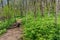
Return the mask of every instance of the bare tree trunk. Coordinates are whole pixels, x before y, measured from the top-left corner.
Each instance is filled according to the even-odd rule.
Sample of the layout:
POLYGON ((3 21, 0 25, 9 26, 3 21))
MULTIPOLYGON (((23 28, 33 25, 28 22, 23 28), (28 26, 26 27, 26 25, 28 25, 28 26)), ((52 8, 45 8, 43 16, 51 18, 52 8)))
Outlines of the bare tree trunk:
POLYGON ((56 4, 56 8, 55 17, 55 23, 57 26, 57 20, 58 8, 58 0, 55 0, 56 4))
POLYGON ((3 0, 1 0, 2 7, 3 9, 3 0))
POLYGON ((22 18, 24 14, 23 15, 24 9, 24 0, 22 0, 20 6, 20 14, 22 18))
POLYGON ((7 4, 9 8, 9 0, 7 0, 7 4))
POLYGON ((43 0, 40 0, 40 6, 41 14, 42 18, 44 15, 44 11, 42 10, 44 10, 43 5, 43 0))
POLYGON ((52 2, 51 4, 52 0, 49 0, 47 1, 49 6, 48 7, 48 16, 50 16, 51 8, 52 4, 51 6, 52 2))
POLYGON ((36 19, 36 0, 34 0, 34 15, 36 19))

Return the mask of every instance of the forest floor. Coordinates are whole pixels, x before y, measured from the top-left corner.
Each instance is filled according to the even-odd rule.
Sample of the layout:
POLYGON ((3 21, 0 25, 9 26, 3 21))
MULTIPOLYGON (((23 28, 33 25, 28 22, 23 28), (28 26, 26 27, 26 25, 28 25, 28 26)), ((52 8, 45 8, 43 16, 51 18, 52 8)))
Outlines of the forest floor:
POLYGON ((7 33, 3 34, 0 38, 0 40, 22 40, 22 36, 23 32, 22 34, 22 28, 21 27, 19 28, 15 28, 7 30, 7 33))

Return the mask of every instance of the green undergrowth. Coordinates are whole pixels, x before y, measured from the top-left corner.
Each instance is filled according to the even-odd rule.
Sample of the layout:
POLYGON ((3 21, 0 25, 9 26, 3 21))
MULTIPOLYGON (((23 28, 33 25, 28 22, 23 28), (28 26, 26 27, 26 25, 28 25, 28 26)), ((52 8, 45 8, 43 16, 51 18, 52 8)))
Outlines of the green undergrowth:
POLYGON ((8 19, 4 21, 0 21, 0 35, 6 32, 8 28, 10 28, 15 21, 15 18, 10 18, 12 19, 8 19))
POLYGON ((24 34, 24 40, 60 40, 60 22, 58 17, 57 24, 56 26, 55 19, 54 17, 46 17, 48 16, 44 17, 40 17, 34 18, 34 17, 30 15, 31 16, 28 15, 27 17, 23 18, 23 23, 25 27, 24 28, 24 32, 23 30, 24 34))
POLYGON ((3 12, 0 14, 1 17, 3 17, 3 18, 1 18, 2 20, 0 21, 0 36, 5 28, 7 32, 7 29, 11 28, 12 25, 13 25, 14 22, 16 21, 16 18, 18 18, 19 17, 20 18, 20 10, 18 10, 17 9, 15 10, 14 8, 6 6, 4 8, 2 8, 3 10, 2 10, 3 12), (5 18, 4 17, 5 17, 5 18), (8 17, 8 18, 7 18, 8 17), (4 18, 4 19, 3 19, 4 18))
POLYGON ((0 31, 0 36, 7 32, 7 29, 3 29, 1 30, 0 31))

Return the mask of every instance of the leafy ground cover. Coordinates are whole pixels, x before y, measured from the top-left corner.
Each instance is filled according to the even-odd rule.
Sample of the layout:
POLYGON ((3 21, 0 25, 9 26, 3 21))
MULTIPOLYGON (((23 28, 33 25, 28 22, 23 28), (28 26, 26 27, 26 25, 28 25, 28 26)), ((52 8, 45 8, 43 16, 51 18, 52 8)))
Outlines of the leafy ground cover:
POLYGON ((6 32, 8 28, 10 28, 13 23, 15 22, 15 18, 12 18, 8 20, 3 21, 5 22, 1 21, 0 22, 0 35, 6 32))
POLYGON ((39 16, 37 18, 34 19, 34 17, 30 15, 27 16, 23 23, 24 23, 24 31, 23 32, 24 32, 24 40, 60 40, 60 21, 59 21, 60 19, 59 18, 57 18, 58 19, 57 21, 57 25, 55 25, 55 18, 54 17, 48 17, 47 15, 46 17, 39 17, 39 16), (24 23, 25 22, 25 23, 24 23))

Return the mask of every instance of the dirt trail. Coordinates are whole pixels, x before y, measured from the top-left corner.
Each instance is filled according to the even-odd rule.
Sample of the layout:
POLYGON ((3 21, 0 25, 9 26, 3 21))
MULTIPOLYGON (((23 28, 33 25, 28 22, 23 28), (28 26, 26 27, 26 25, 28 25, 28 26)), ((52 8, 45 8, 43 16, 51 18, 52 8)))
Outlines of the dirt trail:
POLYGON ((21 40, 23 39, 18 39, 22 37, 22 29, 20 28, 13 28, 15 29, 10 29, 6 32, 8 33, 3 34, 0 38, 0 40, 19 40, 17 39, 21 40))

